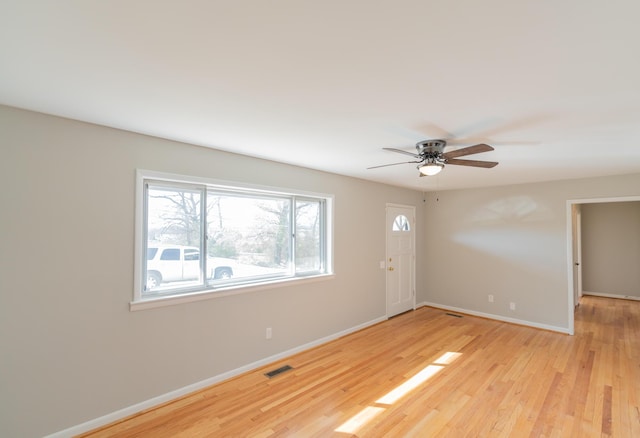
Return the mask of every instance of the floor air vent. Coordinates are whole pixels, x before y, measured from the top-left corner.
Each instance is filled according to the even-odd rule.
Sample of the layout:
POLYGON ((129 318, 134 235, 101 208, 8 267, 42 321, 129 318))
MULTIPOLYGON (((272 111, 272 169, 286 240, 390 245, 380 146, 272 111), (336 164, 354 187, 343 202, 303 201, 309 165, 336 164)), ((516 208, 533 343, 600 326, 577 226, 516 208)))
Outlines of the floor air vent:
POLYGON ((460 315, 451 313, 446 313, 446 315, 458 318, 462 318, 464 316, 460 315))
POLYGON ((290 367, 292 366, 286 365, 266 373, 264 375, 268 377, 268 378, 272 378, 280 374, 288 371, 294 368, 290 367))

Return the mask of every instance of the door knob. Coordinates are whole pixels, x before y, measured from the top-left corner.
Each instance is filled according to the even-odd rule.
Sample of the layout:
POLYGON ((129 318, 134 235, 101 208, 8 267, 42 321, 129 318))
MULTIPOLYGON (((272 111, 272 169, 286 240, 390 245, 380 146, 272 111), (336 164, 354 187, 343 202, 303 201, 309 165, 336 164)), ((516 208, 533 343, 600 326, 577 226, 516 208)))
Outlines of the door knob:
POLYGON ((393 267, 389 267, 388 270, 390 271, 394 271, 394 268, 393 267))

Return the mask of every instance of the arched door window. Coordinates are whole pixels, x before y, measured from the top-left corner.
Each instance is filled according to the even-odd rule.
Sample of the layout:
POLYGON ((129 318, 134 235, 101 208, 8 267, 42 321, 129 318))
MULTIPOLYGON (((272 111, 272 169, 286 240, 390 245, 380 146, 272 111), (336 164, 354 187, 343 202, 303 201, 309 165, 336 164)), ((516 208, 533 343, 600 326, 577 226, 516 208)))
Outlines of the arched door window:
POLYGON ((397 215, 393 222, 392 230, 395 231, 402 231, 406 232, 410 231, 410 225, 408 220, 406 216, 402 215, 397 215))

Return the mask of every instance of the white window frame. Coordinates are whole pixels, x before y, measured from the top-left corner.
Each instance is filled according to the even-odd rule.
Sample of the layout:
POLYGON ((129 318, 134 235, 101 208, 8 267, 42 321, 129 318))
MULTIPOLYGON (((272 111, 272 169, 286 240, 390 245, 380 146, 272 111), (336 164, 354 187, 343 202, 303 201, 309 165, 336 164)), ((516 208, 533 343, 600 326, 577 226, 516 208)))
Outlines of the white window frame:
POLYGON ((233 182, 208 178, 182 175, 141 169, 137 169, 136 175, 135 234, 134 257, 134 288, 133 299, 130 305, 130 311, 141 310, 244 293, 292 284, 325 280, 333 278, 333 212, 334 196, 329 194, 310 192, 233 182), (322 273, 309 275, 307 274, 283 276, 273 279, 260 280, 244 283, 238 282, 214 288, 206 287, 187 292, 183 291, 155 296, 144 296, 143 292, 146 279, 143 273, 145 266, 144 257, 146 257, 147 237, 145 210, 146 194, 145 185, 149 180, 177 186, 183 185, 203 185, 218 190, 237 192, 247 191, 256 195, 260 194, 322 200, 325 208, 323 234, 323 259, 324 269, 322 273))

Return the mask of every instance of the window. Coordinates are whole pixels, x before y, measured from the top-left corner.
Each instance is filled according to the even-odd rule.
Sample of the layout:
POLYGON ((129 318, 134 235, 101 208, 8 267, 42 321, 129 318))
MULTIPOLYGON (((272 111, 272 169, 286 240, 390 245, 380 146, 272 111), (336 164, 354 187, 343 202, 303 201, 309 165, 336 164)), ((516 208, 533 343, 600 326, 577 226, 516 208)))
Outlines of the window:
POLYGON ((153 259, 155 256, 158 250, 158 248, 148 248, 147 251, 147 259, 153 259))
POLYGON ((331 234, 329 221, 332 197, 328 195, 286 192, 264 188, 234 187, 226 183, 138 171, 138 208, 136 278, 134 302, 195 294, 210 293, 280 281, 320 276, 331 273, 330 240, 331 234))
POLYGON ((195 249, 185 249, 184 255, 185 261, 194 261, 199 260, 199 250, 195 249))
POLYGON ((392 228, 393 231, 410 231, 410 227, 409 222, 406 216, 402 215, 398 215, 394 220, 392 228))
POLYGON ((164 260, 176 261, 180 260, 180 251, 179 249, 171 248, 172 249, 167 249, 163 250, 162 255, 159 259, 164 260))

